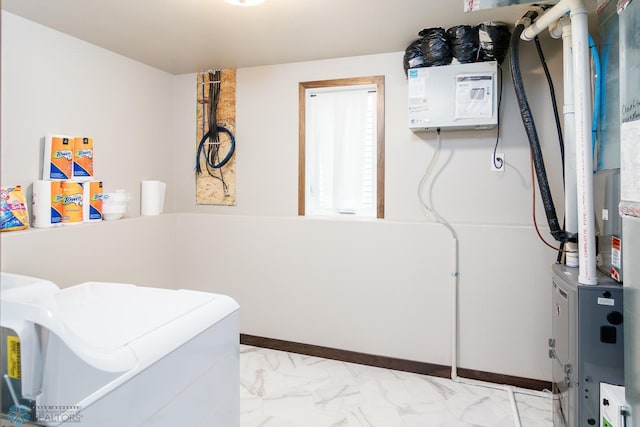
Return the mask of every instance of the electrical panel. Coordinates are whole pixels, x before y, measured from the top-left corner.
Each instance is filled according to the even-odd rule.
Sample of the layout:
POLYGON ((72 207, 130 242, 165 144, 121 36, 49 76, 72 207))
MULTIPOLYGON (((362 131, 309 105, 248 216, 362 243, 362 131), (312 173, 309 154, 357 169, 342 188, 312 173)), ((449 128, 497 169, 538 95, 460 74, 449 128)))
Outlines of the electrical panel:
POLYGON ((426 131, 439 129, 489 129, 495 127, 498 123, 498 95, 497 62, 492 61, 408 69, 408 94, 409 128, 414 131, 426 131))

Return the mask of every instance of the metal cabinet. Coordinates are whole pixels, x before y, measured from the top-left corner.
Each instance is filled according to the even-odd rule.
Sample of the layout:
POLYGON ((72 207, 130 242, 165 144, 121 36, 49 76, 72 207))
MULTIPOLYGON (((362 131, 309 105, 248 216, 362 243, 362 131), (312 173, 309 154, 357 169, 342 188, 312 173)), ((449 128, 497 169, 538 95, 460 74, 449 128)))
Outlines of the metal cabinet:
POLYGON ((553 388, 554 396, 553 411, 554 427, 584 427, 599 425, 599 405, 600 383, 624 385, 624 377, 623 287, 606 276, 600 276, 598 285, 592 286, 582 285, 577 282, 577 270, 556 264, 553 268, 552 301, 552 336, 549 341, 549 354, 553 361, 553 388))

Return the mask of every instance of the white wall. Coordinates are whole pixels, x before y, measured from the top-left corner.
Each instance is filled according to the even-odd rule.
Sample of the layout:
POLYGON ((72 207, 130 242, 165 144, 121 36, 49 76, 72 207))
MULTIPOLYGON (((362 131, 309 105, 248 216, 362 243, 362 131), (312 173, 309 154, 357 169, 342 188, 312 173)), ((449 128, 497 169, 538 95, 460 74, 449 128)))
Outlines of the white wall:
MULTIPOLYGON (((417 185, 431 157, 435 143, 435 133, 414 134, 407 127, 407 80, 402 69, 402 53, 386 54, 241 69, 237 70, 237 184, 238 199, 236 207, 196 206, 193 168, 195 140, 195 75, 177 76, 175 80, 176 106, 176 183, 181 189, 176 200, 180 211, 250 215, 291 216, 297 214, 298 134, 298 82, 346 77, 385 75, 386 119, 386 219, 423 221, 423 217, 416 195, 417 185)), ((443 159, 451 158, 448 167, 439 175, 434 194, 434 204, 443 216, 456 223, 530 225, 530 193, 529 150, 518 110, 506 62, 500 151, 505 152, 507 167, 505 174, 490 172, 490 158, 495 141, 496 131, 443 132, 443 159)), ((530 89, 530 102, 537 114, 543 149, 552 157, 558 153, 547 89, 535 52, 534 44, 522 45, 523 74, 530 89)), ((562 94, 560 45, 555 40, 545 40, 548 50, 549 61, 557 81, 556 92, 562 94)), ((547 165, 556 194, 561 190, 561 175, 558 161, 547 165)), ((562 208, 561 194, 558 194, 559 216, 562 208)))
MULTIPOLYGON (((3 186, 21 184, 26 191, 28 208, 31 202, 31 183, 40 178, 42 166, 41 152, 44 135, 52 132, 94 137, 96 177, 103 180, 106 191, 124 189, 131 194, 128 216, 135 217, 139 214, 139 186, 142 179, 172 180, 173 172, 169 148, 173 131, 173 76, 11 14, 2 10, 2 31, 1 182, 3 186)), ((167 216, 153 220, 131 219, 115 223, 85 224, 45 230, 32 229, 0 235, 2 249, 1 270, 49 278, 63 287, 89 280, 122 281, 166 287, 173 285, 172 241, 175 231, 175 217, 167 216)), ((166 210, 172 210, 170 199, 166 210)))
MULTIPOLYGON (((176 184, 181 189, 176 200, 179 210, 194 213, 178 218, 178 246, 181 250, 184 279, 198 287, 232 295, 242 305, 241 330, 246 333, 434 363, 450 364, 450 330, 452 311, 450 287, 450 234, 423 216, 416 194, 418 183, 434 151, 435 134, 413 134, 407 127, 407 84, 400 53, 240 69, 237 73, 237 207, 196 206, 193 169, 195 138, 195 74, 175 78, 176 108, 176 184), (384 75, 386 104, 386 219, 372 221, 326 220, 297 217, 298 82, 369 75, 384 75)), ((550 267, 556 255, 539 242, 531 225, 529 150, 505 63, 505 86, 500 148, 508 162, 506 173, 490 173, 490 162, 496 131, 443 132, 444 160, 448 165, 437 178, 433 198, 438 210, 454 224, 460 236, 460 367, 550 380, 550 364, 547 357, 547 341, 550 331, 550 267)), ((521 48, 533 108, 540 112, 548 97, 533 44, 521 48)), ((538 117, 543 148, 551 157, 559 153, 550 108, 538 117)), ((556 79, 561 77, 559 44, 547 39, 549 61, 556 79)), ((561 216, 559 160, 547 163, 561 216)), ((538 200, 538 216, 542 225, 546 222, 538 200)))
MULTIPOLYGON (((196 206, 193 169, 195 150, 195 75, 172 76, 3 12, 2 41, 2 184, 27 183, 39 178, 38 141, 47 132, 87 133, 96 139, 96 169, 108 188, 125 188, 133 193, 132 214, 137 215, 139 182, 149 177, 168 181, 167 210, 184 213, 154 218, 132 218, 114 223, 90 224, 58 230, 31 230, 2 235, 2 270, 51 277, 65 286, 81 280, 115 280, 167 287, 186 287, 229 294, 241 303, 241 332, 440 364, 450 364, 450 239, 447 231, 422 215, 415 192, 435 145, 434 134, 412 134, 407 128, 406 79, 402 71, 402 52, 379 55, 241 69, 237 70, 237 207, 196 206), (310 219, 297 217, 298 82, 365 75, 386 75, 386 219, 366 221, 310 219), (77 252, 97 244, 100 248, 96 257, 85 257, 79 270, 69 274, 49 258, 54 247, 66 243, 77 252), (46 74, 51 84, 41 81, 41 65, 53 64, 46 74)), ((454 224, 460 236, 460 367, 548 380, 551 376, 545 343, 550 331, 550 267, 556 254, 539 243, 531 226, 530 203, 529 151, 506 70, 501 150, 507 156, 507 171, 502 174, 489 172, 496 131, 443 132, 445 169, 438 175, 433 196, 436 208, 454 224)), ((533 57, 534 46, 522 46, 525 78, 531 83, 531 105, 540 112, 547 101, 542 72, 533 57)), ((558 152, 549 108, 538 117, 544 150, 552 155, 558 152)), ((559 45, 549 40, 548 59, 556 79, 560 80, 559 45)), ((547 164, 558 200, 561 186, 558 163, 547 164)))
POLYGON ((40 229, 30 229, 18 232, 2 233, 2 248, 1 261, 2 271, 28 275, 35 277, 47 278, 62 287, 66 287, 87 281, 99 281, 133 283, 138 285, 168 288, 175 288, 179 268, 175 268, 176 250, 174 243, 177 217, 174 213, 151 218, 139 217, 116 221, 105 221, 95 224, 82 224, 60 228, 40 229))
POLYGON ((142 64, 6 12, 2 10, 2 164, 1 179, 2 185, 22 184, 25 188, 41 177, 42 162, 41 155, 42 139, 48 132, 93 137, 95 148, 94 168, 96 177, 103 180, 106 192, 121 188, 131 193, 130 215, 139 214, 139 186, 142 179, 171 180, 173 173, 169 149, 173 130, 173 104, 172 75, 142 64))
MULTIPOLYGON (((142 179, 172 180, 173 172, 169 148, 173 131, 173 76, 11 14, 2 10, 2 31, 1 182, 3 186, 20 184, 25 188, 28 208, 31 202, 31 183, 40 178, 42 166, 41 149, 44 135, 52 132, 94 137, 96 177, 103 180, 106 192, 121 188, 132 194, 128 215, 133 218, 139 214, 139 184, 142 179)), ((116 223, 85 224, 53 229, 4 233, 0 236, 2 247, 1 270, 50 278, 62 287, 88 280, 124 281, 167 287, 174 284, 172 258, 175 217, 151 220, 133 219, 116 223)))

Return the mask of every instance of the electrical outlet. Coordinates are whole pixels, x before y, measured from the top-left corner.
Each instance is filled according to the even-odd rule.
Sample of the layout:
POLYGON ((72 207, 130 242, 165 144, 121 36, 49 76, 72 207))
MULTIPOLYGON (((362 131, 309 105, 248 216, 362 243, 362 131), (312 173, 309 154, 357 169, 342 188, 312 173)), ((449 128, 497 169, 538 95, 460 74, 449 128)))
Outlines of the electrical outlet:
POLYGON ((505 158, 504 153, 496 153, 495 156, 495 160, 492 152, 491 157, 491 171, 498 172, 504 172, 505 168, 505 158))

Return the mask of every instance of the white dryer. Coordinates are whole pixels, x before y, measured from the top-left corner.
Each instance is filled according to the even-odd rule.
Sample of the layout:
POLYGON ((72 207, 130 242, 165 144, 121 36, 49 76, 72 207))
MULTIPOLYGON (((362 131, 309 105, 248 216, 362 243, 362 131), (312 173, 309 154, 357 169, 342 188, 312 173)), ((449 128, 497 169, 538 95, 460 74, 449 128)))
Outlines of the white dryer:
POLYGON ((227 296, 196 291, 158 289, 117 283, 89 282, 62 289, 50 281, 11 274, 1 273, 2 375, 2 411, 15 425, 32 420, 45 426, 135 427, 215 426, 234 427, 239 426, 239 331, 238 304, 227 296))

